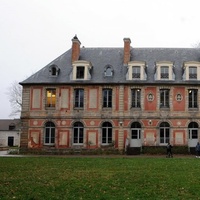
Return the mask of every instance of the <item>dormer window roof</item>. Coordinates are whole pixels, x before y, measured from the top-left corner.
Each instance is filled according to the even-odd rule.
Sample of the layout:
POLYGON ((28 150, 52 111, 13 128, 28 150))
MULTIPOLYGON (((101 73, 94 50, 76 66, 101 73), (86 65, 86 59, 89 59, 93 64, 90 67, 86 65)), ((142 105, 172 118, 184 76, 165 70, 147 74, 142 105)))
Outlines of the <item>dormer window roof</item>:
POLYGON ((108 77, 112 77, 114 73, 113 67, 110 65, 106 65, 104 68, 104 76, 108 77))
POLYGON ((169 61, 158 61, 160 62, 156 62, 155 65, 155 80, 174 80, 175 78, 174 70, 174 66, 173 62, 169 61))
POLYGON ((60 74, 59 73, 60 70, 57 65, 51 65, 49 68, 49 76, 56 77, 60 74))
POLYGON ((189 62, 184 62, 183 67, 183 80, 200 80, 200 62, 194 61, 187 61, 189 62))
POLYGON ((130 61, 128 64, 128 68, 127 66, 128 70, 126 76, 126 80, 146 80, 146 63, 143 61, 130 61))
POLYGON ((90 62, 83 60, 77 60, 79 61, 74 61, 72 64, 72 73, 70 75, 70 79, 73 80, 90 80, 91 78, 91 74, 92 64, 90 62))

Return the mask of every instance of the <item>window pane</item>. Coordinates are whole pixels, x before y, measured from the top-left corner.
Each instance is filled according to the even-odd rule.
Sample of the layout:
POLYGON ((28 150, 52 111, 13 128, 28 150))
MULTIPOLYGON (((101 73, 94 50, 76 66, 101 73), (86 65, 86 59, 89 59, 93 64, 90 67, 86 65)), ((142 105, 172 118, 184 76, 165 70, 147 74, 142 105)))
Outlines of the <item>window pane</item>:
POLYGON ((132 69, 132 78, 135 79, 140 79, 140 73, 141 75, 140 70, 140 66, 133 66, 132 69))
POLYGON ((79 79, 84 79, 84 71, 85 67, 81 66, 79 67, 77 67, 77 71, 76 78, 79 79))
POLYGON ((110 89, 104 89, 103 92, 103 107, 112 107, 112 90, 110 89))
POLYGON ((189 67, 189 79, 197 79, 197 67, 189 67))
POLYGON ((161 66, 161 79, 168 79, 169 77, 169 67, 167 66, 161 66))
POLYGON ((56 89, 47 89, 46 94, 46 106, 49 107, 55 107, 56 101, 56 89))
POLYGON ((84 104, 84 90, 82 89, 75 89, 75 107, 78 107, 83 108, 84 104))
POLYGON ((139 89, 132 89, 132 107, 140 108, 141 106, 140 100, 141 98, 141 90, 139 89))

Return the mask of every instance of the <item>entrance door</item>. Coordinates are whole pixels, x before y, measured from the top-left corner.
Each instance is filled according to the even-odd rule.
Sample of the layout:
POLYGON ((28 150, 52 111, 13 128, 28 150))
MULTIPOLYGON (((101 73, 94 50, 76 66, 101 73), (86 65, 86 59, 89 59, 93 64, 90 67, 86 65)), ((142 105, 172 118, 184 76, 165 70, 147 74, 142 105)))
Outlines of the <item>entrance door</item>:
POLYGON ((132 122, 131 129, 131 134, 130 143, 130 147, 141 147, 141 127, 140 123, 136 122, 134 122, 133 124, 132 122))
POLYGON ((189 135, 188 140, 188 146, 191 147, 195 147, 198 141, 198 124, 195 122, 191 122, 188 127, 188 137, 189 135))
POLYGON ((8 146, 11 146, 9 147, 14 146, 14 137, 13 136, 9 136, 8 139, 8 146))

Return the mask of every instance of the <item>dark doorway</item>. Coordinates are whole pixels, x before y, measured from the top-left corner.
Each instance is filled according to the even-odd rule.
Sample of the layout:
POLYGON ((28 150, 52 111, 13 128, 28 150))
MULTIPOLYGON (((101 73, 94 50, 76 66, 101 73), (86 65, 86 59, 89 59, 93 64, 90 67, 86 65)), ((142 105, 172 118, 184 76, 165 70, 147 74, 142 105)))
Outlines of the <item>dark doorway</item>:
POLYGON ((8 146, 14 146, 14 138, 15 137, 12 136, 8 137, 8 146))

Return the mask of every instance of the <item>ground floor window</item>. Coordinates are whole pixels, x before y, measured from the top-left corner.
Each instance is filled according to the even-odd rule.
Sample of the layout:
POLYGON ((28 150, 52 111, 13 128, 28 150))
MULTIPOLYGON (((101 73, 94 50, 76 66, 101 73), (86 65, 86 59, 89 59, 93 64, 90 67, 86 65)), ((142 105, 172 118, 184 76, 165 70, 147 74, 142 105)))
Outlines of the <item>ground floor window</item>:
POLYGON ((160 143, 163 144, 169 143, 170 139, 170 125, 166 122, 162 122, 160 125, 159 129, 160 133, 160 143))
POLYGON ((131 139, 140 139, 141 137, 141 126, 139 122, 133 122, 131 125, 131 139))
POLYGON ((104 122, 102 125, 102 144, 111 144, 112 142, 112 124, 109 122, 104 122))
POLYGON ((191 122, 188 126, 189 135, 189 139, 198 139, 198 124, 195 122, 191 122))
POLYGON ((47 122, 45 125, 45 130, 44 143, 47 145, 54 145, 55 143, 55 124, 52 122, 47 122))
POLYGON ((73 143, 76 144, 83 144, 84 132, 84 128, 82 123, 80 122, 76 122, 74 123, 73 132, 73 143))

